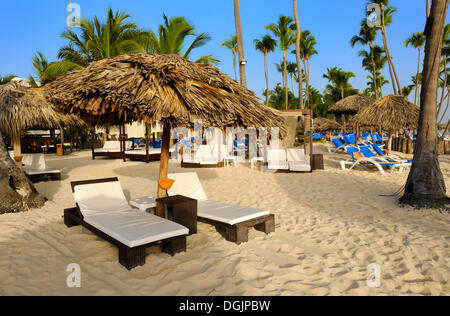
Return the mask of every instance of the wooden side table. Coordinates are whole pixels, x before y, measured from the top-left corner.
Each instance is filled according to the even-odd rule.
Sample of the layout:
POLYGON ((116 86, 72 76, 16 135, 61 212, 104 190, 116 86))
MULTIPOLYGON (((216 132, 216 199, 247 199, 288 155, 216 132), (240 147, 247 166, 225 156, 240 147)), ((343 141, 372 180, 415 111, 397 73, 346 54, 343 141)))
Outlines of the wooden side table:
POLYGON ((184 226, 189 229, 189 235, 196 234, 197 232, 197 211, 198 205, 197 200, 192 199, 184 196, 176 195, 171 197, 156 199, 156 203, 162 204, 166 210, 166 218, 179 224, 184 226))

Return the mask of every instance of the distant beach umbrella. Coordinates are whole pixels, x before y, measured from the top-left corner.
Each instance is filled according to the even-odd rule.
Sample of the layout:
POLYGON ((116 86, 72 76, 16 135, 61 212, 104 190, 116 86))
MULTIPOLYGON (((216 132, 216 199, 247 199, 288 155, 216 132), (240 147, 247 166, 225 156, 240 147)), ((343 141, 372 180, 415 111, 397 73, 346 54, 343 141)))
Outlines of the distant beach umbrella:
POLYGON ((314 131, 319 132, 337 131, 343 129, 342 125, 337 122, 334 120, 329 119, 320 117, 319 117, 315 119, 314 120, 314 131))
MULTIPOLYGON (((160 179, 167 178, 168 169, 170 134, 172 128, 179 127, 193 128, 195 120, 201 120, 204 127, 218 127, 223 128, 231 126, 252 127, 280 127, 282 136, 286 134, 283 117, 275 110, 261 104, 255 94, 237 83, 214 67, 188 61, 176 55, 137 54, 133 55, 124 55, 91 63, 87 68, 70 73, 45 86, 47 99, 64 112, 79 116, 92 125, 125 124, 137 121, 143 121, 150 124, 161 122, 164 128, 160 172, 160 179)), ((165 191, 158 185, 158 198, 166 195, 165 191)), ((162 215, 162 210, 158 208, 158 215, 162 215)))
POLYGON ((416 130, 418 127, 418 123, 420 111, 420 108, 403 97, 394 95, 390 95, 376 101, 371 105, 363 109, 356 115, 352 118, 351 122, 354 124, 358 124, 362 126, 370 126, 377 127, 390 132, 402 130, 416 130))
POLYGON ((329 113, 334 114, 339 114, 343 115, 344 114, 355 115, 361 110, 373 104, 375 100, 362 94, 356 94, 351 96, 350 96, 343 99, 334 104, 328 111, 329 113))
POLYGON ((46 100, 41 89, 34 89, 26 87, 16 82, 0 85, 0 131, 5 135, 9 136, 13 142, 16 154, 20 154, 17 147, 20 147, 20 140, 21 132, 31 129, 44 129, 56 128, 60 129, 64 126, 79 126, 85 123, 73 115, 65 115, 48 102, 46 100))

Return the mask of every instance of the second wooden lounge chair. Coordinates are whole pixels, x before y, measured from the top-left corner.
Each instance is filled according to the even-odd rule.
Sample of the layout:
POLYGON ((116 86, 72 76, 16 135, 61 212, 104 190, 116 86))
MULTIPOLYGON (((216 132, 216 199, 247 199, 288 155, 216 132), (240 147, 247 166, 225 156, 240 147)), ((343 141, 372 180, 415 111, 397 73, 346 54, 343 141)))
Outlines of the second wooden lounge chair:
POLYGON ((199 180, 197 173, 183 173, 179 174, 170 174, 169 178, 176 181, 168 191, 170 196, 179 195, 191 198, 198 201, 198 220, 215 226, 219 229, 224 230, 226 240, 240 244, 248 241, 248 229, 252 227, 267 234, 271 233, 275 231, 275 216, 268 211, 249 207, 239 206, 208 200, 199 180))
POLYGON ((186 237, 189 231, 186 227, 159 217, 130 208, 117 178, 110 178, 88 181, 72 182, 71 184, 77 206, 73 208, 64 210, 64 223, 69 227, 81 225, 105 240, 113 244, 119 248, 119 262, 129 270, 145 264, 145 249, 155 245, 161 245, 163 251, 172 255, 186 251, 186 237))

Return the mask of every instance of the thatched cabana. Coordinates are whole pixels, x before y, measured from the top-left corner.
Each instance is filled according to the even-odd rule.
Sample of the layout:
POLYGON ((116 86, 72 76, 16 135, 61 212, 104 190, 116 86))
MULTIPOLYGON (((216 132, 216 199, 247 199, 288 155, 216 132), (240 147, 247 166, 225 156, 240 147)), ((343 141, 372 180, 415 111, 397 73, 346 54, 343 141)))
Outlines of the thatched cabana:
POLYGON ((314 131, 319 132, 325 132, 342 130, 343 129, 342 125, 333 120, 330 119, 319 117, 315 119, 314 120, 314 131))
POLYGON ((365 108, 352 118, 351 122, 360 125, 378 127, 386 131, 393 132, 403 130, 416 130, 418 127, 418 123, 420 111, 420 108, 403 97, 395 95, 390 95, 376 101, 370 106, 365 108))
POLYGON ((357 94, 350 96, 343 99, 334 104, 328 111, 329 113, 334 114, 342 115, 343 114, 355 115, 361 110, 373 104, 375 100, 362 94, 357 94))
POLYGON ((46 101, 41 89, 32 89, 13 82, 0 86, 0 131, 11 138, 14 148, 15 156, 20 156, 20 140, 21 132, 35 128, 53 128, 62 129, 63 126, 78 126, 84 123, 73 115, 66 115, 55 109, 56 108, 46 101))
MULTIPOLYGON (((204 127, 217 127, 224 128, 230 126, 253 127, 280 127, 282 136, 286 133, 283 117, 275 110, 260 104, 255 94, 237 83, 214 67, 190 62, 176 55, 135 54, 121 56, 94 62, 84 69, 72 72, 45 87, 47 99, 67 114, 76 114, 92 125, 115 125, 139 121, 153 124, 159 121, 164 125, 160 173, 160 178, 167 178, 168 168, 170 135, 171 129, 178 126, 192 128, 195 120, 201 120, 204 127)), ((158 186, 158 197, 164 197, 167 192, 158 186)), ((158 215, 162 215, 162 210, 158 208, 158 215)))

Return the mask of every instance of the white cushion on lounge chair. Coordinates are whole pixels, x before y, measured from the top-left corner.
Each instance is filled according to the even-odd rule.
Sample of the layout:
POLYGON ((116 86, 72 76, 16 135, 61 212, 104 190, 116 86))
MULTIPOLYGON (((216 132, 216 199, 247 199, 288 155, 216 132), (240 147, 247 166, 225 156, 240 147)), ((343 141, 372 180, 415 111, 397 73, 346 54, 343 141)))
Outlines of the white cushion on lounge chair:
POLYGON ((50 169, 46 168, 45 158, 44 154, 24 154, 22 160, 22 164, 24 165, 23 169, 26 174, 31 175, 35 175, 54 174, 61 173, 61 171, 59 170, 50 169))
MULTIPOLYGON (((146 150, 144 149, 141 149, 137 150, 128 150, 124 153, 126 154, 131 155, 141 155, 145 156, 146 154, 146 150)), ((148 150, 149 155, 161 154, 161 149, 149 148, 149 152, 148 150)))
POLYGON ((232 225, 252 219, 270 214, 269 212, 264 210, 248 207, 227 204, 219 202, 208 200, 199 180, 197 173, 181 173, 179 174, 169 174, 168 178, 175 180, 174 184, 168 192, 170 196, 180 195, 198 200, 198 216, 200 217, 217 221, 232 225))
POLYGON ((230 225, 234 225, 251 219, 263 216, 269 215, 271 213, 269 211, 248 207, 237 206, 209 200, 198 201, 198 216, 200 217, 209 219, 225 223, 230 225))
POLYGON ((100 214, 123 211, 130 209, 128 202, 124 194, 119 181, 115 181, 111 182, 101 183, 95 184, 79 185, 74 188, 74 194, 75 200, 78 205, 83 216, 87 217, 100 214))
POLYGON ((175 182, 172 187, 168 191, 169 195, 173 196, 176 195, 180 195, 191 198, 197 200, 207 200, 207 197, 203 189, 199 179, 196 173, 182 173, 178 174, 169 174, 168 178, 175 180, 175 182))
POLYGON ((91 225, 131 248, 170 238, 189 234, 189 230, 185 227, 181 225, 151 214, 130 209, 118 212, 105 212, 102 214, 94 215, 84 218, 85 222, 91 225))
POLYGON ((286 153, 286 149, 270 149, 267 151, 268 169, 275 170, 287 170, 289 169, 289 165, 287 161, 286 153))
POLYGON ((304 149, 296 148, 290 148, 292 149, 287 149, 287 158, 289 166, 289 171, 307 172, 311 171, 311 167, 309 162, 306 159, 305 152, 304 154, 304 149))

